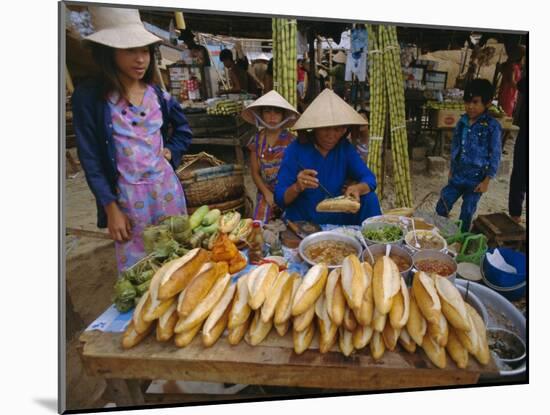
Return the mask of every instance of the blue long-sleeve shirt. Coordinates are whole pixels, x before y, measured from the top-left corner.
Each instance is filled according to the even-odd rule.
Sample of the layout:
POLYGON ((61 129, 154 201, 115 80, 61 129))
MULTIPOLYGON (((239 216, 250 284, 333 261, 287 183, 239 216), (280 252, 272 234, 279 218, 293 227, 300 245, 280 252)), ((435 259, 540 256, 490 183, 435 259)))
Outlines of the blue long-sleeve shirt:
MULTIPOLYGON (((78 86, 72 96, 73 126, 75 133, 79 159, 84 170, 87 182, 96 199, 98 214, 97 222, 99 228, 107 227, 107 219, 104 206, 116 200, 116 187, 118 176, 110 108, 106 100, 102 95, 100 82, 94 81, 88 81, 78 86)), ((163 97, 162 90, 157 86, 153 86, 158 97, 163 116, 163 125, 161 129, 164 146, 170 150, 172 155, 170 163, 174 168, 178 167, 182 156, 190 146, 192 138, 192 133, 181 106, 173 97, 168 100, 163 97), (170 135, 169 127, 173 128, 170 135)))
POLYGON ((463 115, 458 122, 454 130, 451 149, 451 171, 454 176, 458 170, 469 169, 476 169, 484 172, 487 177, 494 178, 497 172, 499 166, 501 154, 501 126, 499 122, 484 112, 471 126, 467 114, 463 115))
POLYGON ((341 195, 345 181, 349 179, 368 184, 372 193, 376 188, 376 179, 374 175, 365 164, 351 143, 347 139, 342 139, 324 158, 311 142, 303 144, 296 140, 287 147, 278 175, 274 196, 277 205, 284 209, 286 218, 292 220, 305 220, 320 224, 333 223, 335 213, 322 213, 316 212, 316 205, 329 196, 320 188, 304 190, 289 206, 284 204, 284 195, 288 188, 295 183, 299 172, 303 169, 312 169, 318 172, 317 177, 322 185, 334 196, 341 195))

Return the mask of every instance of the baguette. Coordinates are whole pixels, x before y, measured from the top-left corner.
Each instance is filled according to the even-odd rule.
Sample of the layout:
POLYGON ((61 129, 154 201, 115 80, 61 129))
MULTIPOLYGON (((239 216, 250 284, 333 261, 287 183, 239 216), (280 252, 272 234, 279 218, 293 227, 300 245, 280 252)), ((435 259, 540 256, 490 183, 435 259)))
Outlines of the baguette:
POLYGON ((298 315, 293 318, 293 327, 295 332, 300 332, 304 330, 311 325, 312 322, 315 315, 315 304, 314 304, 302 314, 298 315))
POLYGON ((255 346, 261 343, 268 335, 273 325, 272 319, 268 323, 264 323, 261 319, 260 311, 258 309, 254 314, 249 330, 245 336, 245 340, 250 346, 255 346))
POLYGON ((339 347, 342 353, 347 357, 351 355, 354 351, 353 338, 353 332, 346 330, 342 325, 339 329, 339 335, 338 339, 339 347))
POLYGON ((293 331, 293 339, 294 349, 295 353, 299 355, 306 351, 310 346, 315 333, 315 325, 311 324, 308 328, 300 332, 293 331))
POLYGON ((365 326, 359 325, 353 333, 353 345, 356 350, 360 350, 367 346, 372 337, 374 330, 369 326, 365 326))
POLYGON ((125 349, 129 349, 135 346, 141 342, 141 341, 147 337, 154 327, 153 321, 150 323, 146 331, 139 333, 136 331, 132 320, 130 323, 126 329, 123 335, 122 340, 122 347, 125 349))
POLYGON ((341 283, 341 273, 339 268, 332 270, 328 276, 325 289, 326 303, 327 311, 330 318, 335 325, 339 326, 342 324, 344 316, 346 302, 341 283))
POLYGON ((352 310, 348 307, 346 307, 345 310, 343 323, 343 327, 347 330, 351 332, 352 332, 356 329, 358 324, 354 314, 352 310))
POLYGON ((370 347, 371 354, 374 360, 378 360, 383 357, 383 356, 385 352, 385 345, 380 332, 374 331, 371 339, 369 343, 370 347))
POLYGON ((228 329, 233 329, 244 324, 248 320, 252 310, 248 304, 249 294, 247 283, 247 280, 250 274, 247 274, 240 277, 237 282, 237 286, 235 294, 235 298, 233 304, 230 314, 228 324, 228 329))
POLYGON ((236 345, 240 343, 244 337, 249 328, 252 318, 251 314, 243 324, 236 326, 232 328, 228 328, 228 341, 230 345, 236 345))
POLYGON ((305 276, 303 278, 293 300, 292 309, 292 315, 297 316, 304 313, 308 309, 313 306, 325 287, 325 285, 328 275, 328 267, 322 263, 316 265, 309 269, 305 276))
POLYGON ((291 323, 290 319, 285 322, 281 324, 274 324, 274 326, 279 336, 284 337, 290 328, 291 324, 291 323))
POLYGON ((389 320, 387 320, 386 325, 382 333, 382 337, 385 345, 387 349, 393 352, 395 350, 400 334, 401 329, 397 329, 393 328, 389 320))
POLYGON ((479 348, 480 339, 477 331, 475 328, 474 323, 472 317, 468 314, 469 324, 471 325, 472 329, 468 331, 464 331, 456 330, 455 333, 460 342, 463 346, 470 354, 475 355, 479 348))
POLYGON ((172 338, 174 334, 174 330, 179 318, 177 311, 177 304, 175 303, 158 319, 158 323, 156 327, 156 337, 157 341, 162 342, 168 341, 172 338))
POLYGON ((400 329, 404 327, 409 319, 410 311, 410 300, 409 291, 407 287, 404 279, 400 276, 400 281, 401 285, 400 290, 393 298, 392 307, 389 314, 391 326, 396 329, 400 329))
POLYGON ((167 263, 157 270, 151 281, 149 288, 149 301, 144 305, 144 309, 141 314, 144 321, 147 322, 151 322, 157 319, 166 312, 166 311, 175 301, 175 296, 167 300, 160 300, 158 297, 158 293, 162 279, 167 269, 171 267, 170 263, 167 263))
POLYGON ((254 310, 258 310, 264 302, 268 291, 279 273, 277 265, 272 263, 268 263, 259 266, 250 272, 247 280, 247 284, 249 291, 249 306, 254 310))
POLYGON ((443 370, 446 366, 446 355, 445 348, 441 346, 436 342, 428 335, 426 335, 423 340, 422 347, 429 359, 434 365, 443 370))
POLYGON ((231 308, 236 288, 236 283, 230 283, 230 276, 229 278, 229 282, 225 289, 222 296, 212 309, 207 318, 202 328, 203 338, 209 334, 223 317, 226 313, 226 310, 228 315, 231 308))
POLYGON ((418 346, 422 346, 423 339, 426 334, 427 330, 427 323, 418 306, 414 297, 413 292, 411 292, 410 299, 410 307, 409 318, 406 325, 407 331, 412 339, 413 339, 418 346))
MULTIPOLYGON (((190 344, 197 334, 201 328, 202 325, 199 324, 186 331, 184 331, 175 335, 175 345, 180 348, 185 347, 190 344)), ((180 319, 181 321, 181 316, 180 319)))
POLYGON ((397 266, 393 260, 386 256, 379 257, 375 264, 373 274, 373 293, 375 306, 379 313, 380 314, 386 314, 391 310, 393 296, 396 295, 400 288, 400 275, 397 266))
POLYGON ((292 305, 294 297, 301 283, 301 276, 297 273, 292 273, 290 277, 292 283, 284 289, 279 302, 276 307, 274 318, 274 323, 278 325, 282 325, 282 324, 290 321, 291 315, 292 305))
POLYGON ((375 308, 373 294, 372 282, 368 286, 363 297, 363 300, 359 309, 354 310, 358 323, 365 326, 370 326, 372 322, 375 308))
POLYGON ((468 366, 469 358, 468 352, 464 346, 460 342, 456 333, 456 329, 451 326, 449 329, 448 341, 446 346, 446 350, 451 358, 456 364, 459 369, 464 369, 468 366))
POLYGON ((292 282, 290 275, 287 271, 281 271, 278 275, 273 283, 266 293, 266 298, 261 308, 261 317, 264 322, 267 322, 272 319, 275 312, 276 307, 282 296, 283 292, 291 286, 292 282))
POLYGON ((216 282, 222 275, 225 266, 223 265, 212 262, 206 262, 199 270, 197 274, 188 285, 185 290, 185 293, 178 307, 178 312, 182 318, 188 317, 197 306, 207 295, 216 282))
POLYGON ((342 264, 341 277, 343 292, 348 305, 352 309, 356 309, 360 308, 363 298, 364 293, 367 287, 367 276, 361 263, 356 255, 349 255, 344 260, 342 264))
POLYGON ((428 327, 427 331, 429 336, 437 343, 442 347, 446 346, 448 339, 448 325, 446 320, 443 314, 441 314, 439 324, 434 324, 428 321, 428 327))
POLYGON ((324 199, 319 203, 317 204, 316 209, 317 212, 331 212, 352 213, 354 214, 358 212, 360 208, 360 202, 352 197, 344 196, 339 196, 337 197, 324 199))
POLYGON ((381 333, 383 332, 386 325, 388 314, 380 314, 376 308, 375 307, 373 314, 373 316, 372 327, 374 331, 381 333))
MULTIPOLYGON (((168 266, 163 270, 158 293, 158 300, 164 301, 177 295, 185 288, 197 273, 203 264, 210 260, 210 252, 200 248, 194 248, 182 257, 171 261, 166 264, 168 266)), ((157 272, 161 271, 164 267, 163 265, 157 272)))
POLYGON ((197 305, 187 317, 182 317, 180 313, 180 318, 174 332, 179 333, 190 330, 193 327, 202 324, 209 316, 217 304, 225 293, 232 288, 232 294, 235 290, 235 284, 230 284, 231 278, 229 274, 227 274, 223 277, 218 279, 210 291, 197 305))
POLYGON ((324 353, 328 352, 335 342, 338 328, 332 321, 329 316, 327 306, 327 302, 324 296, 321 296, 316 303, 315 308, 315 314, 317 315, 318 319, 317 319, 319 327, 319 336, 320 352, 324 353))
POLYGON ((150 299, 150 295, 149 290, 143 294, 138 303, 133 313, 132 320, 134 324, 134 328, 137 333, 141 334, 148 330, 151 323, 151 321, 147 322, 143 318, 149 308, 151 303, 150 299))
POLYGON ((411 337, 408 332, 406 327, 402 327, 399 337, 399 340, 398 340, 400 344, 407 352, 411 353, 415 353, 417 344, 416 343, 411 337))
POLYGON ((432 278, 431 278, 424 272, 420 271, 415 274, 413 279, 412 288, 416 302, 425 319, 434 324, 439 324, 441 313, 441 305, 439 297, 432 278))
POLYGON ((490 362, 491 358, 486 335, 486 328, 482 318, 481 318, 477 312, 473 307, 466 303, 467 310, 470 315, 473 326, 472 331, 476 331, 477 336, 478 340, 477 347, 474 353, 472 353, 481 365, 486 365, 490 362))
MULTIPOLYGON (((230 310, 230 306, 231 305, 227 304, 223 313, 213 324, 206 331, 203 326, 202 336, 202 342, 205 347, 210 347, 216 343, 216 342, 221 336, 226 328, 229 317, 230 310)), ((205 327, 208 323, 208 319, 205 323, 205 327)))
POLYGON ((467 331, 471 329, 466 308, 465 303, 459 291, 448 279, 437 276, 435 279, 435 286, 439 295, 441 304, 441 309, 449 324, 458 330, 467 331))

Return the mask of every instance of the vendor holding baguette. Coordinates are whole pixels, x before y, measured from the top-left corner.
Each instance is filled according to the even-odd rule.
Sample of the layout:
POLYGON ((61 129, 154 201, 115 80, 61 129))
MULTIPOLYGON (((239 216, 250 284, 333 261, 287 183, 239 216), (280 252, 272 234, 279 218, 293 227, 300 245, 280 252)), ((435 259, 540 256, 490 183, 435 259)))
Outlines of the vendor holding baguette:
POLYGON ((376 178, 364 162, 352 144, 345 138, 350 130, 366 124, 366 120, 330 89, 326 89, 313 101, 293 127, 299 132, 299 138, 287 147, 279 172, 275 189, 275 203, 284 209, 285 218, 294 221, 304 220, 320 224, 359 225, 367 218, 381 214, 379 201, 374 191, 376 187, 376 178), (355 183, 345 188, 344 197, 324 201, 325 199, 341 195, 346 181, 352 179, 355 183), (322 210, 319 206, 329 207, 322 210))

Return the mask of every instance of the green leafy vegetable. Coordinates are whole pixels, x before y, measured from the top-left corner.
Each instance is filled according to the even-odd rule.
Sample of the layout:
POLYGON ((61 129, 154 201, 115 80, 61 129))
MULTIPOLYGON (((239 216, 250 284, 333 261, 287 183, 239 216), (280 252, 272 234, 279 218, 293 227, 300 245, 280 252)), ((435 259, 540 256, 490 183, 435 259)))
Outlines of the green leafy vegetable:
POLYGON ((400 227, 391 225, 387 225, 389 226, 384 226, 377 229, 367 229, 363 230, 363 234, 365 238, 369 240, 384 243, 393 242, 397 241, 403 237, 403 233, 400 227))

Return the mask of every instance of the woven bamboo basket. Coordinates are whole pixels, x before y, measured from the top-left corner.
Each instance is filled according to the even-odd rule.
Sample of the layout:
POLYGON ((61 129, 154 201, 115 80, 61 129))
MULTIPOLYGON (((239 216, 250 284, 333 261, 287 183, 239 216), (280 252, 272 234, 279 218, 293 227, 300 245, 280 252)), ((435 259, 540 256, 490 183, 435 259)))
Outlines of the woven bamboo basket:
POLYGON ((221 205, 238 200, 244 200, 243 195, 245 194, 243 169, 242 165, 226 164, 208 153, 202 152, 197 154, 184 156, 180 167, 175 171, 182 185, 186 198, 188 210, 204 205, 221 205))

